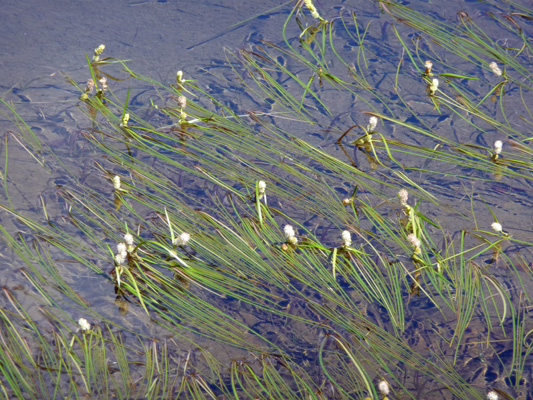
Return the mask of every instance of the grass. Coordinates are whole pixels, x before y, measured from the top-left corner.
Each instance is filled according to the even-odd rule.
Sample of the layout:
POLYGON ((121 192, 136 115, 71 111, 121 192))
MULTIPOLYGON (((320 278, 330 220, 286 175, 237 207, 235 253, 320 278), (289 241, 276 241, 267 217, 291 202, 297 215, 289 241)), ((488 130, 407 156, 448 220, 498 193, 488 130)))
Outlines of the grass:
MULTIPOLYGON (((78 160, 51 150, 44 138, 38 138, 6 100, 3 111, 20 128, 10 133, 46 172, 68 175, 69 181, 55 192, 63 207, 60 213, 41 196, 41 218, 26 216, 11 197, 8 169, 9 147, 5 146, 5 199, 2 210, 27 228, 24 234, 0 226, 5 242, 24 266, 19 270, 30 288, 25 296, 5 286, 0 329, 3 397, 8 398, 261 398, 339 398, 348 399, 385 398, 376 385, 385 379, 393 389, 390 398, 438 397, 480 399, 493 387, 509 399, 523 389, 530 373, 527 310, 531 242, 512 225, 497 233, 489 228, 501 211, 495 196, 475 191, 480 184, 517 183, 526 188, 531 180, 530 112, 528 105, 531 78, 524 67, 531 50, 527 37, 510 19, 490 17, 513 38, 513 46, 504 48, 487 32, 464 15, 457 23, 445 22, 390 2, 378 2, 392 26, 401 58, 389 62, 389 87, 380 84, 372 63, 381 51, 372 37, 371 21, 348 12, 315 21, 297 5, 288 16, 282 35, 284 43, 263 42, 252 50, 228 54, 228 64, 236 77, 217 77, 219 85, 238 86, 264 108, 247 112, 209 94, 201 82, 180 74, 170 86, 136 74, 126 62, 109 57, 87 62, 96 92, 74 83, 80 92, 80 108, 88 117, 82 140, 92 149, 91 163, 82 177, 74 166, 78 160), (364 107, 355 124, 331 123, 337 113, 329 92, 364 107), (145 109, 131 103, 137 87, 151 87, 145 109), (332 136, 320 144, 294 132, 304 130, 332 136), (499 155, 486 138, 496 132, 505 144, 499 155), (343 51, 344 39, 357 43, 355 62, 343 51), (504 70, 501 77, 490 76, 489 63, 496 60, 504 70), (88 332, 76 328, 78 315, 92 322, 88 332), (509 112, 507 104, 519 94, 521 110, 509 112), (424 59, 432 59, 438 72, 424 72, 424 59), (489 382, 487 370, 501 370, 498 382, 489 382), (442 128, 441 121, 462 127, 452 133, 442 128), (435 77, 440 83, 437 90, 425 91, 435 77), (367 126, 369 116, 380 119, 375 129, 367 126), (408 189, 409 199, 398 199, 398 190, 408 189), (20 299, 30 297, 39 314, 20 299), (482 365, 481 374, 469 368, 474 362, 482 365), (341 236, 344 230, 351 232, 351 243, 341 236), (107 306, 95 306, 99 295, 107 306), (261 197, 259 181, 267 182, 261 197), (79 274, 90 277, 84 285, 79 274), (187 97, 186 107, 177 99, 187 97)), ((531 12, 509 5, 520 16, 531 12)), ((527 197, 518 194, 525 208, 527 197)))

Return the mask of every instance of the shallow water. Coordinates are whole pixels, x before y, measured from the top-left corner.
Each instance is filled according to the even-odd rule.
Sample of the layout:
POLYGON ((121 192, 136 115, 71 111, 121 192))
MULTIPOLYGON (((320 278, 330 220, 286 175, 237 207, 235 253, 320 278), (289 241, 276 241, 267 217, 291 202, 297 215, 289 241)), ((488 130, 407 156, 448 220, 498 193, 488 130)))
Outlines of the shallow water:
MULTIPOLYGON (((108 2, 97 9, 89 3, 56 2, 50 5, 6 1, 3 6, 3 36, 11 39, 0 42, 0 53, 9 54, 0 65, 0 72, 5 78, 1 87, 3 99, 14 102, 16 109, 33 130, 63 157, 66 165, 96 190, 107 182, 90 167, 90 162, 99 155, 88 151, 80 133, 89 124, 79 109, 78 92, 64 81, 63 72, 83 86, 88 77, 85 56, 101 43, 106 43, 106 54, 122 59, 131 59, 129 66, 135 71, 164 82, 173 82, 177 70, 182 70, 238 112, 266 109, 265 104, 216 77, 230 73, 225 64, 224 47, 234 50, 257 44, 261 38, 280 43, 282 26, 291 4, 270 12, 280 2, 263 1, 259 9, 257 3, 233 1, 200 3, 193 1, 175 3, 159 1, 108 2), (266 11, 262 16, 235 27, 231 26, 266 11)), ((465 170, 459 165, 428 166, 443 175, 427 177, 415 170, 420 160, 406 157, 402 162, 411 167, 406 172, 411 179, 450 204, 450 209, 432 209, 430 203, 422 205, 424 214, 438 220, 454 234, 462 229, 473 229, 472 224, 458 218, 456 209, 470 209, 469 193, 480 194, 516 239, 530 240, 532 215, 530 182, 517 178, 497 181, 486 172, 465 170)), ((66 204, 55 199, 56 186, 70 183, 66 177, 44 174, 14 140, 6 144, 9 150, 8 187, 11 199, 19 212, 43 221, 40 195, 46 200, 48 214, 59 223, 66 204)), ((354 9, 365 20, 372 20, 367 46, 375 54, 369 57, 368 80, 376 89, 393 93, 396 69, 401 55, 399 43, 391 31, 389 19, 380 13, 376 3, 366 2, 341 2, 333 12, 325 2, 320 5, 334 16, 341 8, 354 9)), ((366 117, 358 112, 369 109, 367 105, 326 86, 320 93, 321 98, 335 104, 336 116, 322 114, 315 130, 302 129, 301 125, 283 121, 276 121, 292 134, 342 159, 345 155, 334 142, 348 126, 366 123, 366 117)), ((115 307, 113 285, 90 271, 79 271, 65 262, 64 277, 99 312, 139 333, 163 338, 166 333, 135 309, 125 316, 115 307)), ((499 137, 489 126, 484 134, 473 130, 463 119, 444 113, 439 115, 421 94, 420 80, 414 71, 405 70, 399 78, 402 95, 421 116, 434 116, 433 132, 456 137, 460 142, 489 146, 499 137)), ((271 340, 293 351, 297 360, 315 367, 319 371, 313 351, 321 331, 282 325, 279 321, 268 321, 228 301, 225 306, 239 315, 241 320, 271 340)), ((411 326, 407 332, 411 346, 423 353, 426 349, 447 347, 431 332, 452 330, 455 325, 423 303, 413 303, 411 326)), ((466 346, 459 361, 473 382, 481 387, 493 385, 499 380, 500 371, 491 371, 491 355, 478 346, 466 346)), ((429 2, 417 2, 417 11, 432 13, 453 21, 457 12, 465 10, 480 25, 491 24, 485 17, 487 9, 497 14, 497 9, 485 4, 450 1, 439 5, 429 2)), ((390 138, 432 147, 431 139, 384 125, 379 131, 390 138)), ((191 334, 195 341, 225 361, 245 356, 244 352, 204 341, 191 334)), ((150 87, 140 87, 132 102, 139 110, 148 109, 149 99, 156 97, 150 87)), ((488 230, 493 218, 482 201, 474 205, 480 229, 488 230)), ((22 285, 28 290, 25 278, 16 274, 4 274, 2 285, 13 288, 22 285)), ((499 272, 496 264, 494 274, 508 288, 510 296, 519 296, 511 277, 499 272)), ((374 306, 368 313, 370 319, 385 327, 389 324, 383 310, 374 306)), ((3 266, 8 271, 18 271, 17 258, 5 248, 3 266)), ((521 110, 519 94, 511 92, 505 101, 508 110, 521 110)), ((476 344, 486 328, 474 321, 468 334, 476 344)), ((486 71, 467 65, 454 65, 452 60, 445 60, 449 64, 473 75, 484 75, 486 71)), ((26 229, 4 214, 1 221, 9 232, 26 229)), ((527 260, 532 260, 530 248, 508 248, 510 255, 518 252, 527 260)), ((357 46, 347 38, 342 55, 356 54, 357 46)), ((487 91, 477 80, 468 87, 474 94, 487 91)), ((124 95, 129 84, 127 80, 116 84, 116 94, 124 95)), ((507 344, 492 348, 503 358, 509 357, 507 344)), ((370 170, 371 166, 359 153, 360 169, 370 170)), ((32 310, 32 297, 20 296, 27 308, 32 310)), ((14 126, 2 119, 2 131, 15 130, 14 126)), ((332 71, 341 73, 346 67, 332 63, 332 71)), ((410 28, 398 25, 399 32, 410 36, 410 28)), ((518 116, 511 111, 507 116, 519 125, 518 116)), ((184 176, 185 185, 194 186, 197 182, 184 176)), ((325 221, 313 220, 308 225, 322 225, 325 221)), ((404 380, 416 382, 414 376, 406 376, 404 380)), ((492 113, 497 116, 500 112, 495 104, 492 113)), ((406 112, 400 116, 407 120, 412 116, 406 112)), ((338 187, 340 192, 349 192, 349 188, 338 187)), ((422 382, 418 393, 425 395, 422 382)), ((289 34, 298 35, 297 31, 289 28, 289 34)), ((296 218, 307 219, 305 215, 292 215, 296 218)), ((29 313, 38 319, 38 310, 29 313)), ((102 269, 109 270, 111 266, 102 264, 102 269)), ((497 34, 496 24, 489 26, 497 34)), ((185 349, 177 357, 186 357, 185 349)))

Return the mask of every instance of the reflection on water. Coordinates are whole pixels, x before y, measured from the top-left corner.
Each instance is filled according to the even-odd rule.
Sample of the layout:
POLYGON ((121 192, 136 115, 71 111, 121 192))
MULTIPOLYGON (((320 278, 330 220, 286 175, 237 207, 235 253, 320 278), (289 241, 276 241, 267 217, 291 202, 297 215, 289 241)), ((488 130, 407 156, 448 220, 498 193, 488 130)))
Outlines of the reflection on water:
MULTIPOLYGON (((15 210, 35 220, 54 224, 83 243, 90 238, 66 216, 69 205, 59 194, 63 189, 80 185, 113 196, 107 173, 128 176, 128 170, 112 163, 85 140, 92 123, 83 115, 78 91, 64 79, 66 75, 83 87, 88 77, 84 54, 103 42, 114 57, 133 60, 128 64, 133 70, 169 83, 181 69, 208 93, 237 114, 278 112, 278 105, 270 98, 262 99, 228 79, 235 74, 225 61, 224 46, 242 57, 251 52, 258 55, 262 39, 281 45, 282 24, 292 5, 277 9, 278 2, 261 2, 261 7, 233 2, 201 4, 150 1, 107 5, 102 9, 94 9, 86 4, 76 4, 77 9, 42 9, 51 19, 38 20, 40 4, 7 4, 7 14, 19 27, 11 34, 17 40, 4 43, 4 53, 19 54, 3 63, 3 75, 9 77, 2 88, 2 99, 14 103, 17 112, 39 138, 59 157, 55 159, 47 148, 41 151, 52 171, 38 168, 36 162, 13 138, 3 144, 5 154, 9 154, 6 187, 15 210), (270 8, 275 10, 236 27, 231 26, 270 8), (58 40, 58 32, 72 32, 58 40), (24 48, 21 55, 13 49, 24 48), (95 168, 95 161, 105 167, 95 168)), ((375 3, 365 2, 355 8, 362 27, 368 25, 363 62, 358 43, 339 23, 332 32, 342 58, 367 67, 366 84, 385 98, 396 119, 427 129, 437 136, 465 144, 490 148, 501 133, 467 111, 457 115, 445 108, 436 109, 427 96, 417 71, 402 64, 410 65, 388 17, 375 3)), ((445 226, 449 237, 458 237, 460 230, 487 229, 494 220, 489 208, 517 240, 530 241, 531 204, 530 181, 519 175, 496 178, 490 171, 468 168, 460 163, 434 161, 406 153, 398 166, 387 160, 393 173, 404 174, 426 192, 439 197, 439 208, 427 201, 421 203, 419 211, 445 226), (463 217, 473 210, 478 219, 472 223, 463 217), (430 175, 423 172, 429 169, 437 173, 430 175)), ((517 398, 529 398, 513 392, 513 374, 502 369, 513 356, 512 336, 493 328, 498 325, 497 305, 489 312, 494 318, 490 330, 481 312, 475 312, 457 349, 457 340, 450 346, 458 320, 457 314, 440 310, 425 297, 412 296, 407 286, 404 293, 406 329, 402 337, 406 346, 423 358, 455 361, 454 372, 474 386, 482 389, 496 385, 517 398)), ((328 364, 341 366, 335 342, 326 338, 330 322, 323 317, 323 309, 338 305, 326 303, 320 293, 296 280, 288 282, 287 292, 272 288, 273 295, 292 318, 275 315, 235 298, 219 299, 195 288, 191 289, 250 329, 249 341, 265 344, 251 335, 253 331, 282 349, 318 383, 325 382, 318 355, 321 344, 326 350, 328 364), (316 321, 316 325, 305 324, 303 320, 316 321)), ((269 122, 337 158, 350 162, 336 141, 351 125, 366 125, 368 116, 359 111, 387 112, 383 103, 369 96, 356 97, 325 84, 315 88, 320 98, 306 99, 305 106, 311 109, 315 124, 310 126, 286 119, 265 117, 269 122), (320 102, 329 104, 329 114, 320 102)), ((107 253, 94 262, 104 273, 83 269, 59 251, 50 248, 50 259, 55 260, 62 278, 96 313, 134 333, 172 342, 162 322, 155 323, 137 306, 130 306, 128 298, 116 300, 115 285, 107 278, 112 268, 107 253)), ((436 74, 445 72, 485 78, 462 81, 465 91, 473 95, 485 94, 494 78, 477 63, 467 62, 418 37, 411 27, 395 22, 399 35, 441 61, 434 66, 436 74)), ((198 334, 184 320, 181 341, 168 346, 170 355, 178 364, 187 358, 201 374, 210 370, 196 348, 210 351, 223 365, 242 358, 252 363, 254 358, 242 349, 222 345, 198 334)), ((130 105, 142 119, 155 126, 171 126, 175 121, 151 105, 174 107, 175 99, 129 80, 112 82, 114 95, 123 99, 132 85, 130 105)), ((485 15, 498 12, 497 6, 448 2, 435 11, 434 4, 419 2, 416 11, 445 18, 453 24, 457 11, 465 11, 483 30, 490 32, 510 49, 519 45, 505 40, 506 30, 485 15)), ((2 284, 15 294, 25 309, 51 333, 54 324, 41 315, 25 275, 21 273, 17 257, 5 247, 3 252, 5 273, 2 284)), ((335 246, 336 229, 326 213, 318 215, 286 203, 283 210, 330 246, 335 246)), ((393 373, 416 398, 453 398, 407 365, 397 365, 393 373)), ((369 321, 388 333, 396 330, 385 307, 362 297, 346 282, 340 281, 341 287, 369 321)), ((523 297, 517 278, 496 257, 492 258, 474 259, 477 269, 489 268, 512 302, 523 297)), ((442 145, 439 139, 381 121, 378 132, 394 141, 429 148, 442 145)), ((204 180, 182 173, 172 181, 180 189, 175 196, 202 198, 205 209, 215 208, 204 180)), ((506 118, 517 127, 523 102, 527 104, 530 94, 510 88, 505 98, 506 118)), ((368 150, 350 148, 358 168, 378 178, 384 173, 368 150)), ((530 247, 503 241, 501 252, 531 265, 530 247)), ((296 60, 281 52, 275 56, 279 64, 305 82, 310 76, 296 60)), ((1 221, 5 230, 31 239, 27 226, 4 214, 1 221)), ((330 19, 352 10, 354 5, 343 1, 337 7, 321 4, 330 19)), ((333 58, 328 64, 332 75, 345 76, 350 67, 333 58)), ((483 112, 499 120, 505 119, 498 103, 485 102, 483 112)), ((298 93, 301 89, 280 70, 277 78, 285 90, 298 93)), ((247 155, 221 145, 218 151, 234 163, 247 155)), ((331 184, 341 196, 348 197, 353 188, 346 182, 336 181, 331 184)), ((297 48, 299 32, 295 23, 287 32, 290 44, 297 48)), ((353 343, 365 343, 353 333, 340 329, 345 339, 353 343)), ((76 320, 79 306, 60 306, 76 320)), ((138 160, 149 165, 159 161, 141 153, 138 160)), ((440 88, 444 91, 455 84, 453 78, 442 80, 440 88)), ((397 206, 383 205, 391 219, 397 214, 397 206)), ((253 84, 244 70, 233 79, 253 84)), ((127 345, 138 349, 133 335, 124 334, 127 345)), ((207 99, 193 99, 209 109, 217 109, 207 99)), ((380 186, 376 190, 394 199, 394 191, 380 186)), ((103 234, 99 239, 114 249, 115 243, 103 234)), ((3 120, 4 131, 17 129, 10 121, 3 120)), ((527 363, 524 379, 531 380, 531 365, 527 363)), ((61 298, 61 288, 49 288, 53 294, 61 298)), ((196 164, 193 158, 183 163, 192 169, 196 164)), ((312 167, 312 158, 297 160, 312 167)), ((532 28, 523 21, 524 36, 532 28)), ((157 218, 146 209, 143 218, 157 218)), ((467 247, 479 244, 469 236, 467 247)), ((528 281, 530 270, 518 275, 528 281)), ((444 247, 447 239, 443 234, 439 245, 444 247)), ((290 176, 273 167, 273 173, 290 176)), ((386 259, 390 264, 407 260, 386 259)), ((370 225, 369 234, 380 234, 370 225)), ((371 199, 379 199, 372 193, 364 193, 371 199)))

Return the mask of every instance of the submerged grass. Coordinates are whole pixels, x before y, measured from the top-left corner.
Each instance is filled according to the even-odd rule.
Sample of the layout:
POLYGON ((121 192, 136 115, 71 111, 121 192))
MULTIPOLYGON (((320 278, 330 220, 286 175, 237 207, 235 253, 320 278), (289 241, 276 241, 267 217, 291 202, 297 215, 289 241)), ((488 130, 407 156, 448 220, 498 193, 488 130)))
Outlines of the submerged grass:
POLYGON ((307 20, 308 8, 295 7, 284 24, 284 45, 267 42, 228 58, 241 88, 272 108, 243 113, 179 73, 171 86, 137 74, 123 61, 96 56, 88 65, 95 88, 82 89, 80 106, 91 122, 81 135, 99 154, 83 177, 76 174, 68 155, 53 154, 16 114, 14 106, 3 101, 21 131, 10 133, 44 168, 69 175, 70 181, 55 191, 64 213, 51 212, 42 196, 42 219, 34 220, 13 206, 6 179, 6 203, 0 208, 26 226, 26 234, 0 227, 6 243, 17 255, 43 321, 7 287, 0 313, 2 391, 5 398, 279 398, 438 398, 482 399, 493 386, 503 395, 514 399, 532 374, 525 301, 531 281, 530 243, 499 223, 493 210, 499 206, 472 191, 455 189, 474 181, 494 184, 504 180, 531 185, 532 151, 527 130, 507 117, 506 103, 519 88, 523 115, 529 115, 530 77, 523 65, 531 54, 527 37, 508 20, 497 20, 521 45, 505 49, 464 15, 453 26, 389 1, 378 5, 399 24, 393 27, 403 57, 390 64, 394 87, 384 90, 369 63, 383 51, 371 39, 370 21, 343 12, 331 19, 307 20), (328 90, 362 104, 364 123, 331 128, 336 104, 329 104, 328 90), (123 98, 113 87, 126 78, 153 86, 148 110, 130 105, 131 88, 123 98), (118 311, 97 308, 78 276, 81 271, 97 283, 106 303, 114 302, 118 311), (493 60, 506 64, 499 83, 492 85, 477 73, 493 60), (505 152, 461 131, 497 132, 507 145, 505 152), (319 144, 293 132, 314 127, 338 135, 319 144), (344 37, 357 44, 356 65, 343 53, 344 37), (422 58, 430 58, 446 71, 435 75, 422 58), (461 128, 443 135, 441 122, 460 124, 461 128), (90 319, 92 326, 76 328, 75 314, 90 319), (391 395, 376 386, 385 380, 392 387, 391 395), (423 39, 406 40, 407 29, 423 39), (291 34, 295 18, 302 35, 291 34), (488 106, 490 96, 499 104, 495 111, 488 106), (473 359, 483 372, 468 370, 473 359), (492 220, 479 217, 487 206, 492 220), (410 85, 419 89, 408 94, 401 87, 410 85), (494 369, 504 371, 493 380, 494 369))

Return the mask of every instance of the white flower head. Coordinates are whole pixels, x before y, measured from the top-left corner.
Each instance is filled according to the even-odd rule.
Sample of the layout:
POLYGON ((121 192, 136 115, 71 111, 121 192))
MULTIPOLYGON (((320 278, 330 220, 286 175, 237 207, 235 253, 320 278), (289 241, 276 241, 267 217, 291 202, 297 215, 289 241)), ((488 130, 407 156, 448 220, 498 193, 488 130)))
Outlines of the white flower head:
POLYGON ((266 184, 264 181, 260 181, 257 183, 258 193, 258 199, 261 200, 265 194, 266 190, 266 184))
POLYGON ((127 247, 126 243, 121 242, 117 244, 117 253, 114 258, 116 265, 121 265, 126 263, 127 257, 128 256, 127 247))
POLYGON ((90 330, 91 329, 91 325, 90 324, 86 319, 82 318, 80 318, 78 322, 79 328, 84 332, 86 332, 90 330))
POLYGON ((498 66, 496 62, 491 62, 489 65, 490 68, 495 75, 500 76, 502 75, 502 71, 501 70, 498 66))
POLYGON ((116 191, 119 191, 121 188, 121 181, 119 176, 117 175, 118 176, 114 176, 112 180, 113 182, 113 186, 116 191))
POLYGON ((378 121, 377 117, 373 116, 371 118, 370 116, 366 129, 369 132, 374 132, 375 129, 377 125, 378 121))
POLYGON ((120 253, 125 253, 127 249, 126 243, 125 243, 122 242, 117 244, 117 252, 120 253))
POLYGON ((284 230, 285 237, 288 243, 290 243, 294 245, 297 244, 298 240, 295 236, 295 232, 292 226, 290 225, 285 225, 284 230))
POLYGON ((119 252, 121 253, 117 253, 114 258, 115 264, 118 266, 122 265, 126 263, 127 253, 125 252, 119 252))
POLYGON ((382 395, 386 396, 387 395, 390 393, 390 388, 388 382, 384 380, 383 380, 378 383, 378 389, 382 395))
POLYGON ((132 235, 128 233, 124 235, 124 238, 125 244, 129 245, 127 246, 133 245, 134 240, 133 235, 132 235))
POLYGON ((190 234, 185 232, 184 232, 174 239, 173 244, 173 245, 182 247, 186 245, 189 242, 190 238, 190 234))
POLYGON ((495 391, 491 391, 487 393, 487 399, 490 400, 498 400, 499 398, 498 394, 495 391))
POLYGON ((93 62, 94 61, 98 61, 100 57, 99 57, 103 52, 105 50, 105 46, 106 45, 102 44, 94 50, 93 62))
POLYGON ((179 96, 177 100, 178 105, 183 109, 186 107, 187 103, 187 98, 184 96, 179 96))
POLYGON ((438 79, 434 78, 431 83, 428 87, 430 94, 432 95, 437 91, 439 86, 439 82, 438 79))
POLYGON ((401 206, 405 206, 407 205, 408 197, 408 191, 405 189, 401 189, 397 194, 401 204, 403 205, 401 206))
POLYGON ((425 61, 425 74, 428 75, 430 74, 433 66, 432 62, 428 60, 429 61, 425 61))
POLYGON ((181 70, 177 72, 176 79, 177 83, 179 84, 183 83, 183 70, 182 72, 181 70))
POLYGON ((503 228, 501 224, 497 222, 493 222, 491 225, 492 229, 496 232, 502 232, 503 228))
POLYGON ((120 124, 120 127, 128 127, 128 123, 130 116, 128 113, 124 114, 124 115, 120 124))
POLYGON ((351 246, 352 242, 351 238, 351 234, 348 230, 344 230, 346 231, 343 231, 341 236, 344 243, 344 246, 349 247, 351 246))
POLYGON ((494 143, 494 152, 497 156, 498 155, 502 152, 503 142, 500 140, 496 140, 494 143))
POLYGON ((407 239, 411 245, 415 250, 415 253, 419 253, 420 251, 421 242, 420 239, 417 238, 415 234, 412 233, 407 236, 407 239))
POLYGON ((103 77, 98 81, 100 85, 100 89, 103 91, 107 90, 108 88, 107 82, 107 78, 105 77, 103 77))
POLYGON ((87 82, 85 90, 87 93, 91 93, 94 92, 95 84, 93 79, 89 79, 87 82))
POLYGON ((305 0, 305 4, 311 13, 312 17, 316 19, 322 19, 320 16, 313 3, 312 0, 305 0))

